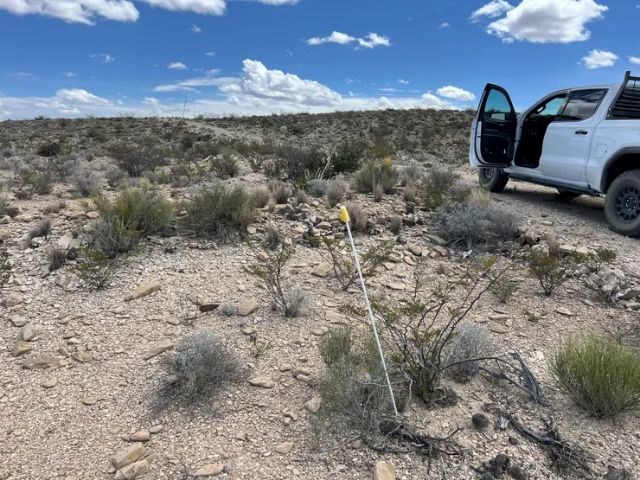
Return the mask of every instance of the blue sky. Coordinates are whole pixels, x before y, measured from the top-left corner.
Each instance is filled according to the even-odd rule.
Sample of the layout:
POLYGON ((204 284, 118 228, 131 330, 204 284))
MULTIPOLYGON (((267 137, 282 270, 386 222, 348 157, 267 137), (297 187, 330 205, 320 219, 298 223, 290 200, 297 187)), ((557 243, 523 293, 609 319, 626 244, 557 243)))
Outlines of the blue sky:
POLYGON ((522 108, 554 89, 575 85, 618 82, 629 68, 640 74, 640 0, 316 0, 0 0, 0 118, 28 118, 41 114, 52 117, 94 115, 181 115, 186 96, 188 115, 346 110, 350 109, 430 107, 445 108, 474 106, 485 82, 507 86, 516 105, 522 108))

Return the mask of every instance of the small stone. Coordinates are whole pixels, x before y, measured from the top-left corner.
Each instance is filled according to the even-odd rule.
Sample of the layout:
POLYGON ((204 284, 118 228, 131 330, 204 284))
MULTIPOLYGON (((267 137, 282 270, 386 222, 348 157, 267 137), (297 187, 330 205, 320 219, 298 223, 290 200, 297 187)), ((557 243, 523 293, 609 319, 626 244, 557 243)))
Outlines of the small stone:
POLYGON ((7 308, 12 308, 17 306, 23 303, 25 298, 21 295, 17 293, 12 293, 8 295, 2 300, 2 305, 6 307, 7 308))
POLYGON ((472 422, 475 428, 481 431, 485 431, 489 424, 489 419, 484 414, 480 413, 477 413, 472 416, 472 422))
POLYGON ((375 465, 374 476, 374 480, 395 480, 396 476, 396 471, 394 465, 388 462, 382 461, 378 461, 375 465))
POLYGON ((150 428, 149 431, 152 434, 156 434, 162 432, 164 429, 163 425, 155 425, 150 428))
POLYGON ((133 291, 124 297, 124 300, 128 302, 147 296, 157 291, 161 290, 161 286, 159 282, 155 280, 149 280, 151 281, 146 281, 141 284, 133 291))
POLYGON ((574 316, 573 312, 564 307, 559 307, 556 309, 557 313, 558 313, 564 316, 570 317, 574 316))
POLYGON ((38 328, 32 323, 27 323, 22 329, 22 339, 25 341, 31 341, 35 339, 38 333, 38 328))
POLYGON ((283 442, 275 447, 275 451, 278 453, 285 455, 290 453, 293 449, 295 445, 293 442, 283 442))
POLYGON ((509 328, 503 325, 491 325, 490 328, 491 331, 498 334, 505 334, 509 332, 509 328))
POLYGON ((28 320, 23 317, 19 316, 11 316, 13 317, 9 317, 10 322, 16 327, 21 327, 25 326, 28 322, 28 320))
POLYGON ((275 388, 275 381, 268 377, 259 375, 253 377, 248 380, 251 385, 267 389, 275 388))
POLYGON ((311 274, 316 277, 323 278, 327 277, 332 270, 332 268, 330 264, 326 263, 319 263, 311 272, 311 274))
POLYGON ((24 369, 37 369, 56 368, 61 366, 60 360, 50 354, 45 353, 28 359, 21 364, 24 369))
POLYGON ((423 248, 415 244, 409 244, 407 247, 407 248, 413 255, 417 256, 421 256, 423 252, 423 248))
POLYGON ((30 343, 26 342, 23 340, 19 340, 15 343, 13 351, 13 355, 17 357, 27 353, 31 351, 33 347, 30 343))
POLYGON ((132 480, 144 475, 149 472, 149 463, 147 459, 142 460, 125 466, 117 471, 115 477, 114 475, 114 480, 132 480))
POLYGON ((55 387, 58 383, 58 379, 54 377, 48 377, 43 380, 42 384, 42 387, 47 389, 55 387))
POLYGON ((112 463, 117 469, 121 469, 126 466, 132 464, 144 456, 146 449, 143 443, 134 443, 117 453, 112 459, 112 463))
POLYGON ((256 258, 260 261, 264 262, 268 260, 269 259, 269 255, 268 253, 264 251, 260 251, 256 256, 256 258))
POLYGON ((94 396, 91 395, 83 398, 82 401, 83 404, 89 406, 95 405, 98 401, 98 398, 94 396))
POLYGON ((250 315, 259 309, 259 301, 254 297, 245 300, 241 302, 237 305, 237 314, 241 316, 246 316, 250 315))
POLYGON ((95 211, 90 211, 85 214, 85 215, 87 219, 92 220, 98 219, 100 216, 99 212, 95 211))
POLYGON ((224 464, 220 463, 212 464, 205 465, 199 468, 194 474, 195 477, 210 477, 219 475, 224 472, 224 464))
POLYGON ((311 413, 317 413, 320 409, 322 404, 322 400, 320 396, 315 396, 305 403, 305 408, 311 413))
POLYGON ((150 350, 150 351, 143 355, 143 360, 149 360, 165 352, 174 348, 174 343, 170 341, 166 341, 160 344, 159 344, 150 350))
POLYGON ((129 441, 136 442, 145 442, 149 441, 151 434, 149 430, 140 430, 130 435, 129 440, 129 441))

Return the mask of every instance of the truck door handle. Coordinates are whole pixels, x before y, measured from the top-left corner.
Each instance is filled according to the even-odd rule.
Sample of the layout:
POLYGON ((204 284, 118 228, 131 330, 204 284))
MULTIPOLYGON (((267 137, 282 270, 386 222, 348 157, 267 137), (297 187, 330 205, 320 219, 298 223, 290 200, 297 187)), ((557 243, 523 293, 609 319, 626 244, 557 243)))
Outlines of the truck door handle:
POLYGON ((578 135, 587 135, 588 133, 588 131, 586 130, 579 130, 575 131, 575 134, 578 135))

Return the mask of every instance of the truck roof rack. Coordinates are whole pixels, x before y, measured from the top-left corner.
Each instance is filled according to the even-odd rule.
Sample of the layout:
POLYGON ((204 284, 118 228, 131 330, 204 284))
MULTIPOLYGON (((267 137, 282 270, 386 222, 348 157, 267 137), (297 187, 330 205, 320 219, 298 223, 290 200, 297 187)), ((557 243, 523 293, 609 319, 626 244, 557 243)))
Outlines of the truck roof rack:
POLYGON ((631 71, 625 72, 625 79, 608 113, 608 118, 613 119, 640 119, 640 76, 631 76, 631 71))

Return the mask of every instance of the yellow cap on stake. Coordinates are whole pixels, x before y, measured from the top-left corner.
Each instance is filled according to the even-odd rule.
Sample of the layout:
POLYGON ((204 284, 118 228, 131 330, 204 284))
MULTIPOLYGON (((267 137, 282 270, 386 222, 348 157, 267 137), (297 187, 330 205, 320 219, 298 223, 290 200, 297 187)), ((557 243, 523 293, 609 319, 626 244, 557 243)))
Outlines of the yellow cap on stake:
POLYGON ((340 209, 339 218, 341 222, 346 224, 347 223, 351 220, 350 219, 348 211, 346 208, 347 207, 342 206, 340 209))

